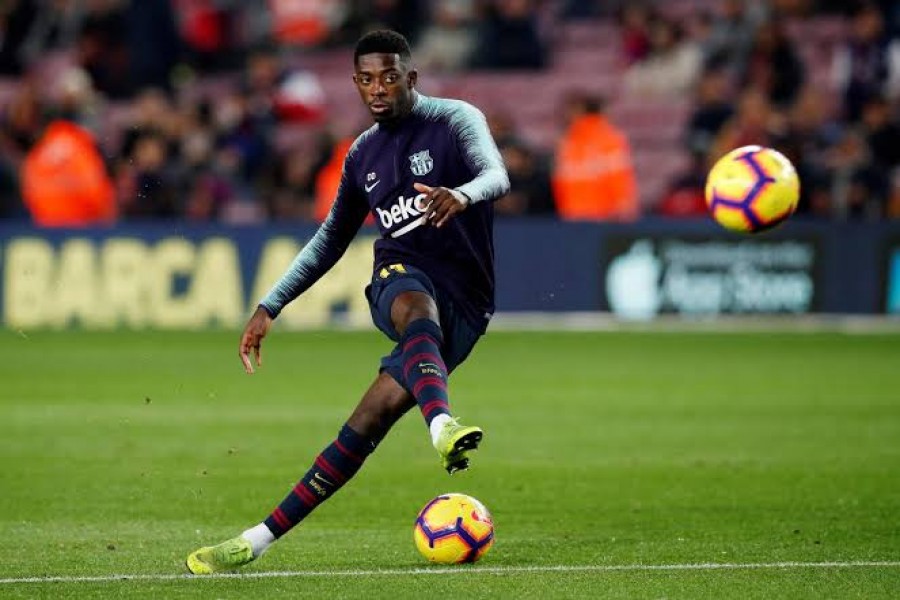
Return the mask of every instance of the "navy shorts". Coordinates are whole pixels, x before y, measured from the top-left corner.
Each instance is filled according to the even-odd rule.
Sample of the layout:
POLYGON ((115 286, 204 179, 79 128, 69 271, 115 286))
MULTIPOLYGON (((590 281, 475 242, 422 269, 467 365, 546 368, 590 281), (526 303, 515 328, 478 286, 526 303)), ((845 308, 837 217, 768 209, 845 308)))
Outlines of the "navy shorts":
POLYGON ((396 297, 403 292, 413 291, 426 293, 434 299, 439 311, 440 324, 444 339, 440 350, 449 374, 467 358, 476 343, 486 330, 487 318, 480 328, 465 318, 452 300, 435 287, 431 280, 423 271, 405 264, 394 264, 378 270, 373 275, 371 284, 366 287, 365 293, 368 300, 373 321, 376 327, 397 344, 390 354, 381 359, 380 372, 387 372, 399 383, 403 383, 400 336, 393 325, 391 317, 391 307, 396 297))

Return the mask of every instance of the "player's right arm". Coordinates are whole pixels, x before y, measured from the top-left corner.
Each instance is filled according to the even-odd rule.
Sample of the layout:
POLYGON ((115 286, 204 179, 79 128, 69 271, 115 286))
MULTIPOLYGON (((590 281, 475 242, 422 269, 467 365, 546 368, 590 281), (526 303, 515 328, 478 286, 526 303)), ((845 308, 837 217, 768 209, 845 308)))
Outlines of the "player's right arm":
POLYGON ((254 354, 257 366, 261 365, 261 341, 267 333, 272 322, 285 306, 309 288, 334 266, 345 252, 363 223, 368 212, 368 203, 348 172, 349 157, 345 164, 337 196, 329 214, 314 236, 297 255, 288 269, 262 300, 246 325, 240 341, 239 354, 247 373, 254 373, 250 353, 254 354))

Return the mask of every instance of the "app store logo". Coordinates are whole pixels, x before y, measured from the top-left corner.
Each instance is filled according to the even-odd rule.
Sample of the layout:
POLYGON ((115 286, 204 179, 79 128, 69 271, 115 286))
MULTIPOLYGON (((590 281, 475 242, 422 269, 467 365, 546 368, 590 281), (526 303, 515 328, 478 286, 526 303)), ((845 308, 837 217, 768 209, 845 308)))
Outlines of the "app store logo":
MULTIPOLYGON (((607 244, 608 260, 605 276, 606 302, 613 315, 630 320, 648 320, 662 312, 701 317, 723 314, 741 314, 806 313, 814 308, 816 251, 815 242, 807 240, 736 240, 700 237, 684 239, 676 236, 640 237, 623 236, 607 244)), ((900 313, 900 248, 897 248, 896 307, 900 313)))
POLYGON ((652 242, 648 240, 640 240, 635 242, 627 252, 618 256, 611 261, 606 276, 606 284, 607 296, 610 307, 617 316, 627 319, 642 320, 649 319, 655 316, 659 310, 661 303, 659 284, 662 267, 661 261, 655 256, 652 242))

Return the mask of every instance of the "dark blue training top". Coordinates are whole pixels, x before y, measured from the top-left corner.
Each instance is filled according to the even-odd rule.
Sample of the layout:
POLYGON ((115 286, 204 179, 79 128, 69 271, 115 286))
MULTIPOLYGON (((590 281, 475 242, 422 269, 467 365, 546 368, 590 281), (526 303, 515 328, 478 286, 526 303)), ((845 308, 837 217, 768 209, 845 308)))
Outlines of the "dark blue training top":
POLYGON ((382 235, 375 243, 374 270, 396 263, 412 265, 424 271, 436 286, 448 294, 468 318, 477 324, 494 311, 493 226, 493 201, 509 190, 508 176, 483 114, 475 107, 463 101, 428 97, 417 93, 411 113, 399 122, 389 125, 376 124, 358 137, 346 157, 338 193, 329 215, 311 240, 299 253, 287 271, 260 303, 273 317, 326 273, 341 257, 371 211, 382 235), (420 194, 412 187, 416 182, 458 190, 470 200, 470 206, 437 229, 423 221, 425 194, 420 194))

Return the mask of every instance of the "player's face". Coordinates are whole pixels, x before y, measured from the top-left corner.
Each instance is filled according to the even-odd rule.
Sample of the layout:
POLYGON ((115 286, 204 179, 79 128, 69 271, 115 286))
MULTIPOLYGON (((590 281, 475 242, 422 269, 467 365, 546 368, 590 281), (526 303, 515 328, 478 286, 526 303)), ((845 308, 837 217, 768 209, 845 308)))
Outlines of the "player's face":
POLYGON ((353 78, 362 99, 376 122, 388 122, 404 116, 409 113, 413 102, 413 92, 418 73, 402 62, 398 54, 373 53, 360 56, 357 61, 353 78))

